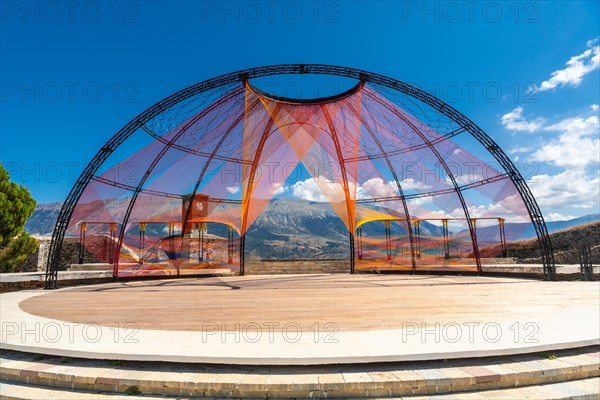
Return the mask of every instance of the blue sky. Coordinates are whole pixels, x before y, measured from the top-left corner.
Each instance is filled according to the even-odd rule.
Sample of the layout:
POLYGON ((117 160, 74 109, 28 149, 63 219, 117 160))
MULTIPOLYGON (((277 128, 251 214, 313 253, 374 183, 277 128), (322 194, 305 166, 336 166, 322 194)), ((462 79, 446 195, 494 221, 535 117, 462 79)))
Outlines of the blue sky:
POLYGON ((504 148, 529 180, 547 219, 561 219, 598 212, 598 145, 599 63, 600 9, 597 1, 507 2, 312 2, 279 1, 267 2, 166 2, 160 1, 84 2, 5 2, 1 4, 1 44, 0 67, 2 90, 0 125, 0 159, 11 172, 14 180, 28 186, 38 202, 62 201, 79 173, 104 142, 139 112, 181 88, 218 75, 248 67, 286 63, 319 63, 349 66, 383 74, 420 86, 445 100, 476 122, 504 148))

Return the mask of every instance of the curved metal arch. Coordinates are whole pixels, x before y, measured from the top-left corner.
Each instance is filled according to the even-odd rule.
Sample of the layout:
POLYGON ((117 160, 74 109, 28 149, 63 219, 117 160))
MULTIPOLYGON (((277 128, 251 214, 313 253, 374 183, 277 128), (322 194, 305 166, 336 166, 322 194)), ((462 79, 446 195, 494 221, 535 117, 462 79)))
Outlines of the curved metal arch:
MULTIPOLYGON (((242 164, 243 160, 235 158, 228 157, 200 151, 188 148, 180 145, 176 143, 170 144, 171 148, 179 150, 185 153, 202 157, 211 157, 218 160, 237 163, 242 164)), ((145 125, 143 125, 142 128, 145 132, 156 140, 168 146, 169 141, 165 139, 161 136, 153 131, 145 125)))
MULTIPOLYGON (((233 123, 232 123, 230 127, 221 138, 214 148, 212 152, 209 156, 202 169, 199 175, 191 195, 191 199, 186 209, 182 223, 182 238, 185 232, 185 228, 189 220, 191 214, 191 210, 194 199, 197 193, 199 187, 201 183, 204 178, 209 166, 213 159, 217 159, 216 152, 221 148, 222 144, 235 128, 243 119, 246 113, 246 109, 233 123)), ((252 108, 258 104, 259 100, 257 100, 252 106, 252 108)))
POLYGON ((206 115, 223 103, 238 95, 234 89, 227 96, 222 98, 210 105, 188 121, 185 124, 175 136, 169 140, 169 141, 154 158, 152 162, 147 168, 143 176, 138 183, 126 210, 117 242, 114 267, 113 268, 113 278, 118 278, 118 271, 119 259, 118 254, 120 251, 129 219, 137 200, 139 193, 141 193, 145 183, 155 168, 166 153, 171 149, 171 145, 176 142, 179 138, 187 132, 189 128, 206 115))
MULTIPOLYGON (((471 218, 466 202, 453 173, 446 162, 437 149, 431 142, 413 123, 409 121, 402 115, 395 110, 389 110, 393 113, 405 123, 427 144, 429 149, 436 157, 450 179, 452 184, 461 204, 461 206, 465 215, 471 239, 478 272, 482 272, 481 262, 476 234, 476 229, 472 219, 471 218)), ((374 99, 374 101, 381 103, 378 99, 374 99)))
MULTIPOLYGON (((325 108, 321 104, 320 108, 326 119, 334 145, 340 166, 340 174, 341 172, 344 188, 344 193, 346 204, 348 219, 350 254, 350 273, 355 274, 355 244, 354 246, 355 217, 352 213, 350 208, 351 206, 351 202, 349 194, 349 187, 348 178, 345 166, 346 163, 343 157, 340 146, 338 134, 332 122, 331 117, 325 108)), ((360 122, 360 116, 358 116, 359 120, 360 122)))
MULTIPOLYGON (((376 159, 388 157, 405 153, 418 150, 429 147, 429 144, 425 143, 421 143, 421 144, 409 146, 404 148, 383 153, 379 154, 369 155, 363 155, 356 158, 357 161, 371 160, 376 159)), ((460 134, 466 130, 460 127, 440 137, 430 141, 432 145, 442 142, 460 134)), ((354 161, 354 159, 349 159, 346 161, 354 161)))
POLYGON ((45 287, 49 289, 56 287, 59 259, 65 233, 75 207, 87 185, 99 168, 115 150, 120 145, 147 122, 175 104, 206 91, 252 78, 281 74, 315 74, 332 75, 364 80, 396 90, 413 97, 432 107, 464 128, 489 151, 509 175, 525 204, 535 229, 542 254, 542 259, 546 279, 555 280, 555 266, 551 243, 542 213, 526 182, 508 157, 486 133, 469 119, 449 105, 432 95, 407 83, 391 78, 361 70, 352 68, 318 64, 285 64, 247 69, 219 76, 185 88, 158 102, 135 117, 113 136, 96 154, 86 166, 70 191, 58 216, 48 254, 45 287))
MULTIPOLYGON (((458 188, 459 190, 463 191, 481 186, 498 181, 509 178, 509 174, 506 173, 498 175, 489 178, 463 185, 458 188)), ((406 199, 413 199, 425 197, 429 197, 446 194, 454 193, 455 188, 450 188, 429 192, 424 192, 411 194, 403 196, 406 199)), ((372 199, 365 199, 357 200, 357 203, 374 203, 401 200, 401 196, 397 195, 398 196, 389 196, 372 199)))
POLYGON ((247 84, 251 91, 260 96, 276 102, 293 105, 302 105, 311 104, 309 105, 324 104, 334 102, 350 96, 356 93, 362 89, 363 84, 362 80, 349 89, 343 92, 335 94, 330 96, 312 99, 308 98, 299 98, 297 99, 274 95, 264 91, 256 87, 249 82, 247 84))
MULTIPOLYGON (((380 140, 376 136, 372 130, 364 120, 362 120, 364 126, 376 144, 389 168, 398 190, 399 196, 397 196, 402 202, 404 211, 405 213, 408 230, 409 240, 411 252, 411 261, 413 273, 416 271, 416 250, 414 240, 413 228, 405 195, 395 169, 392 164, 388 153, 386 153, 380 140)), ((358 224, 356 228, 360 227, 358 224)))
MULTIPOLYGON (((251 195, 254 189, 253 184, 258 166, 256 162, 253 162, 249 173, 247 193, 249 191, 243 198, 242 211, 241 231, 242 233, 240 239, 240 275, 244 275, 245 271, 245 262, 244 258, 245 246, 245 238, 247 227, 248 210, 251 199, 251 195)), ((256 149, 255 155, 255 159, 260 160, 266 142, 271 133, 270 132, 272 127, 275 123, 275 119, 279 113, 281 107, 280 103, 274 107, 273 114, 269 114, 269 119, 264 129, 256 149)))

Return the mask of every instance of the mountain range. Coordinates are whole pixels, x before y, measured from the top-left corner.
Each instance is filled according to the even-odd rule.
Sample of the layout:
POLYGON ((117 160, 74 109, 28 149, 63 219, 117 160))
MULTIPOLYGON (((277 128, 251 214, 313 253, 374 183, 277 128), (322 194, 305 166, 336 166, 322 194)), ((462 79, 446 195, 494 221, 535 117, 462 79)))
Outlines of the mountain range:
MULTIPOLYGON (((328 203, 283 199, 273 199, 252 225, 247 234, 247 250, 251 255, 264 258, 333 258, 346 256, 348 239, 346 226, 328 203)), ((24 226, 27 233, 40 236, 50 236, 62 205, 60 202, 38 204, 33 214, 24 226)), ((593 214, 569 220, 546 222, 550 233, 580 225, 600 221, 600 214, 593 214)), ((521 240, 535 237, 535 230, 531 224, 515 223, 506 223, 506 231, 510 240, 521 240)), ((443 235, 442 228, 426 221, 421 221, 421 235, 438 237, 443 235)), ((498 240, 498 226, 477 227, 478 237, 490 240, 498 240)), ((363 225, 363 234, 367 236, 385 236, 383 223, 363 225)), ((227 238, 226 227, 218 224, 209 224, 210 233, 227 238)), ((457 236, 466 235, 466 230, 452 233, 457 236)))

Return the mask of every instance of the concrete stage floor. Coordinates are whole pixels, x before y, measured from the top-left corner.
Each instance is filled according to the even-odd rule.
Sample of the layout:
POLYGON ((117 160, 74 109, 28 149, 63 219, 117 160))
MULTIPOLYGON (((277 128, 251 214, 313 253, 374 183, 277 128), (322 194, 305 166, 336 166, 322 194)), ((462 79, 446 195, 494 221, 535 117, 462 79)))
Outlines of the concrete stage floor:
POLYGON ((552 282, 507 278, 445 276, 370 275, 278 275, 123 282, 47 291, 34 290, 1 294, 2 348, 39 353, 90 358, 245 364, 322 364, 443 359, 513 354, 586 346, 600 343, 600 282, 552 282))

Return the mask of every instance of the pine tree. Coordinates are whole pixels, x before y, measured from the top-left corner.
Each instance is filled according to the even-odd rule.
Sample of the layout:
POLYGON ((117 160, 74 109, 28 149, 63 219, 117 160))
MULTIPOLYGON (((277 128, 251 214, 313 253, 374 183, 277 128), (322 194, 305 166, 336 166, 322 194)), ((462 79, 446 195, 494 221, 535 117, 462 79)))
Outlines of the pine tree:
POLYGON ((33 254, 37 248, 37 241, 33 238, 23 231, 24 224, 34 211, 36 202, 31 196, 27 188, 10 181, 8 171, 0 164, 0 272, 12 272, 20 265, 25 263, 29 254, 33 254))

